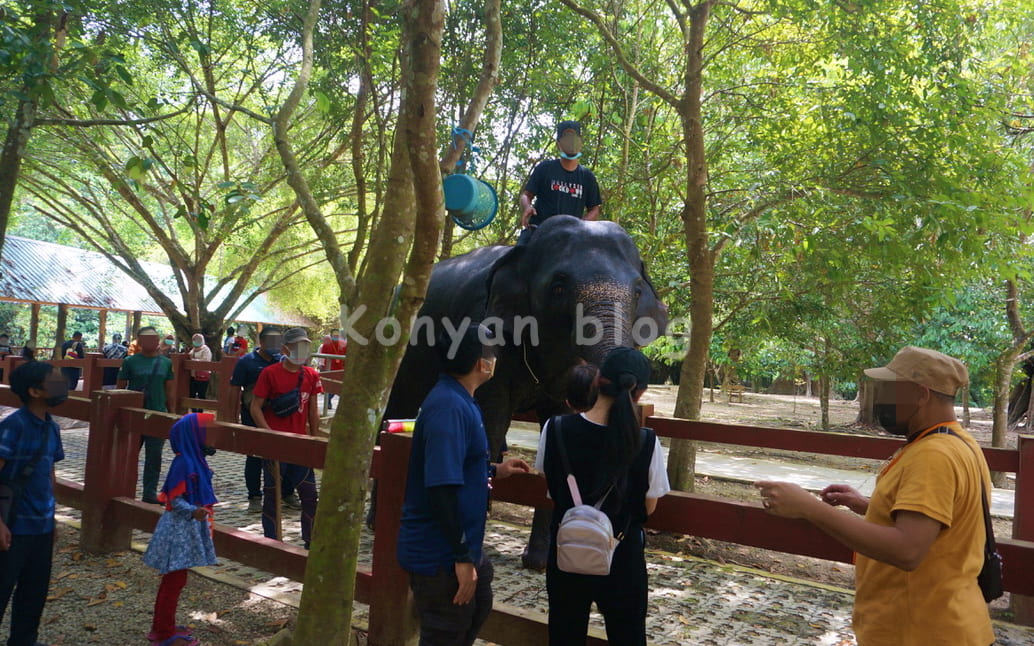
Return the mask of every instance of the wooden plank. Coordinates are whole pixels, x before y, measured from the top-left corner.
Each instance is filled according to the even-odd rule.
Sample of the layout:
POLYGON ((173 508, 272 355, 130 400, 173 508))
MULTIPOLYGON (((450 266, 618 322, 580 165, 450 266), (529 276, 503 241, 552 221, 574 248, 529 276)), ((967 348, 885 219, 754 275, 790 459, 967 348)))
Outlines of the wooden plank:
MULTIPOLYGON (((516 606, 495 602, 493 609, 478 635, 480 639, 502 644, 548 644, 548 631, 547 616, 544 612, 528 610, 516 606)), ((608 642, 605 635, 596 629, 590 628, 585 644, 589 646, 605 646, 608 642)))
POLYGON ((657 510, 650 517, 646 526, 652 529, 709 538, 783 552, 848 563, 852 561, 852 552, 837 541, 803 520, 791 520, 770 515, 757 503, 738 502, 701 494, 672 492, 659 500, 657 510))
MULTIPOLYGON (((747 446, 882 460, 887 459, 904 444, 904 439, 885 437, 861 436, 842 433, 822 432, 734 425, 660 417, 651 417, 645 422, 661 436, 716 443, 747 446)), ((991 470, 1014 472, 1019 468, 1019 459, 1017 451, 1006 449, 982 448, 991 470)))

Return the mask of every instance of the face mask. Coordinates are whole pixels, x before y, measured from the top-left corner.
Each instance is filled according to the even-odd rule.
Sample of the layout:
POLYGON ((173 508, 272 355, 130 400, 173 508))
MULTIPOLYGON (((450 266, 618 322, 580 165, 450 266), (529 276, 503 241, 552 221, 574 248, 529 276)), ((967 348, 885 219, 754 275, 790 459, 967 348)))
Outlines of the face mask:
POLYGON ((482 371, 488 374, 489 378, 493 377, 496 365, 496 358, 482 358, 482 360, 488 363, 488 368, 482 371))
POLYGON ((879 424, 889 433, 900 436, 907 436, 909 432, 908 422, 915 413, 915 411, 901 422, 898 421, 898 404, 876 403, 874 406, 874 413, 879 424))
POLYGON ((339 335, 331 335, 331 340, 336 342, 337 341, 340 339, 339 335))
POLYGON ((580 158, 583 144, 582 138, 574 132, 568 132, 559 139, 558 144, 561 150, 561 157, 572 160, 580 158))
POLYGON ((305 343, 301 343, 292 347, 288 346, 288 353, 287 360, 295 365, 301 366, 308 362, 311 355, 311 350, 309 344, 305 343))
POLYGON ((47 381, 44 385, 44 390, 47 396, 45 402, 48 407, 53 407, 62 403, 68 399, 68 386, 67 382, 47 381))
POLYGON ((166 345, 170 346, 174 345, 175 341, 172 339, 167 339, 164 341, 166 345))
POLYGON ((204 344, 203 343, 202 341, 195 341, 197 340, 193 341, 192 342, 193 347, 200 347, 204 344))

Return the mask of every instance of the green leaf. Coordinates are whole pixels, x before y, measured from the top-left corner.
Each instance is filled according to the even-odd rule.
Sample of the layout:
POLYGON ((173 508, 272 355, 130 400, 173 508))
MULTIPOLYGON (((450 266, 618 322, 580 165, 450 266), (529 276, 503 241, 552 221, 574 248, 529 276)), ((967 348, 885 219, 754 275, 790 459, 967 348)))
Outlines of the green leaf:
POLYGON ((122 65, 117 65, 113 68, 115 72, 124 83, 129 86, 132 86, 134 81, 132 76, 126 68, 122 65))
POLYGON ((129 107, 124 96, 120 93, 108 87, 107 95, 111 102, 113 104, 120 109, 128 111, 129 107))
POLYGON ((223 181, 216 184, 217 188, 223 189, 232 188, 238 185, 233 181, 223 181))
POLYGON ((103 90, 96 90, 91 97, 91 101, 98 111, 104 111, 108 104, 108 98, 106 94, 103 90))
POLYGON ((318 110, 323 113, 328 113, 331 106, 331 101, 328 95, 321 91, 315 92, 315 97, 318 110))

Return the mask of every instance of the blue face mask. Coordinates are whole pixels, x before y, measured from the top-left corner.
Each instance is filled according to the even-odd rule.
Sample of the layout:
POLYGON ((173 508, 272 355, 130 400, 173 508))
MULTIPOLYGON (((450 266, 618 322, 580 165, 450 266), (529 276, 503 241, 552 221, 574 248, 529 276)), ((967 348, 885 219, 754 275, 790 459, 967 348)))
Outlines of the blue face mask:
POLYGON ((565 152, 561 152, 560 156, 564 159, 571 160, 575 160, 579 159, 582 155, 582 153, 578 153, 573 155, 569 155, 565 152))

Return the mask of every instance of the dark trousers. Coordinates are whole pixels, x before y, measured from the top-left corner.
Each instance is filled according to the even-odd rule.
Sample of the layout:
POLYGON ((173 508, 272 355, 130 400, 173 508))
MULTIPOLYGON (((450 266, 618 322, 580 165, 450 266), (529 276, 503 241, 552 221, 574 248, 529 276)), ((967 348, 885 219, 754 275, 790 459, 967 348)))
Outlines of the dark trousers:
MULTIPOLYGON (((262 484, 263 464, 263 459, 258 456, 246 456, 244 473, 245 481, 249 499, 262 498, 263 494, 262 484)), ((294 492, 294 486, 286 479, 282 478, 281 483, 281 494, 282 498, 289 496, 294 492)))
MULTIPOLYGON (((289 485, 292 490, 296 488, 301 505, 301 533, 306 549, 310 546, 313 521, 317 507, 318 497, 314 471, 308 467, 279 462, 282 487, 289 485)), ((272 466, 274 462, 270 460, 263 460, 264 490, 262 517, 263 535, 268 538, 276 538, 275 503, 276 505, 272 466)))
POLYGON ((162 576, 156 598, 152 623, 152 633, 154 640, 166 640, 174 636, 177 630, 175 619, 180 595, 187 581, 188 575, 188 570, 184 569, 169 572, 162 576))
MULTIPOLYGON (((209 380, 198 380, 191 377, 189 387, 189 397, 193 398, 202 399, 207 398, 207 393, 209 384, 209 380)), ((192 408, 190 412, 202 412, 202 409, 198 408, 192 408)))
POLYGON ((81 368, 74 368, 62 367, 61 370, 62 374, 68 382, 69 390, 72 391, 76 390, 80 378, 81 368))
POLYGON ((458 589, 458 582, 453 567, 443 568, 435 575, 430 576, 410 573, 410 585, 420 623, 420 637, 419 646, 471 646, 476 639, 479 631, 490 613, 493 603, 491 584, 494 577, 494 570, 491 561, 484 556, 477 566, 477 582, 474 597, 470 603, 463 605, 454 604, 453 599, 458 589))
POLYGON ((560 571, 556 564, 555 534, 551 547, 546 579, 549 607, 548 623, 549 643, 553 646, 585 645, 591 604, 595 602, 599 611, 605 619, 608 642, 615 646, 646 646, 645 625, 648 589, 642 530, 638 528, 629 532, 616 549, 609 576, 597 576, 573 574, 560 571))
POLYGON ((141 436, 141 446, 144 450, 144 464, 142 478, 142 494, 141 499, 147 502, 155 502, 157 498, 158 481, 160 476, 164 439, 148 436, 141 436))
POLYGON ((249 499, 262 497, 262 481, 263 461, 260 457, 248 455, 245 461, 244 477, 249 499))
POLYGON ((49 587, 52 563, 54 534, 53 532, 42 535, 12 535, 10 550, 0 552, 0 622, 13 596, 10 636, 7 642, 8 646, 32 646, 37 643, 38 630, 49 587))

